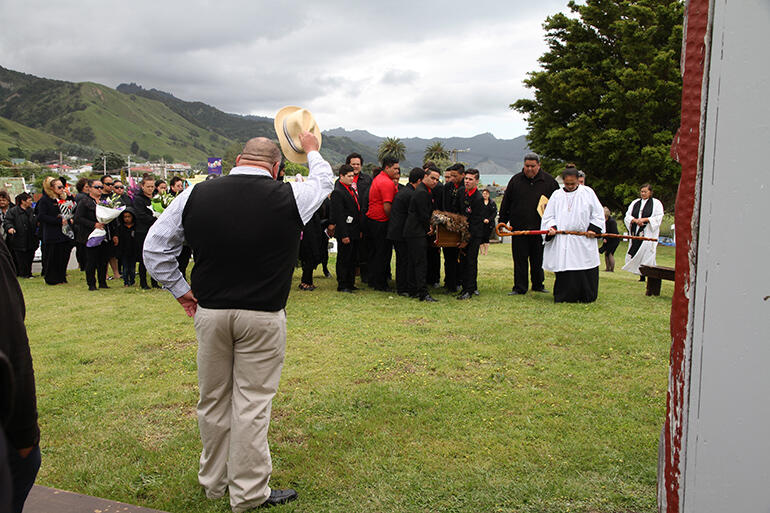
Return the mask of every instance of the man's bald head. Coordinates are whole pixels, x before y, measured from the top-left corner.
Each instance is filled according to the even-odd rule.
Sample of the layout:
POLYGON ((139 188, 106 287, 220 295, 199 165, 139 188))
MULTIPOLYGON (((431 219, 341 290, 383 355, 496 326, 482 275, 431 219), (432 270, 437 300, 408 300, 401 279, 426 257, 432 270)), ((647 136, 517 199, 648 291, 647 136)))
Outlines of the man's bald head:
POLYGON ((247 141, 243 149, 236 162, 236 165, 246 165, 263 167, 272 170, 274 166, 280 163, 281 158, 281 154, 277 145, 269 139, 262 137, 257 137, 247 141))

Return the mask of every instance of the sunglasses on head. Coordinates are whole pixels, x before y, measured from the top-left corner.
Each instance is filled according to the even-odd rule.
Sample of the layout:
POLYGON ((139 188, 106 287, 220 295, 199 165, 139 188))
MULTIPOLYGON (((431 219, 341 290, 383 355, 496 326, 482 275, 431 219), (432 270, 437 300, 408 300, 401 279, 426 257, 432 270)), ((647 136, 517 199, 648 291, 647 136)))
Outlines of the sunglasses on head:
POLYGON ((99 186, 92 186, 92 188, 98 189, 102 189, 105 188, 101 185, 97 185, 99 186))

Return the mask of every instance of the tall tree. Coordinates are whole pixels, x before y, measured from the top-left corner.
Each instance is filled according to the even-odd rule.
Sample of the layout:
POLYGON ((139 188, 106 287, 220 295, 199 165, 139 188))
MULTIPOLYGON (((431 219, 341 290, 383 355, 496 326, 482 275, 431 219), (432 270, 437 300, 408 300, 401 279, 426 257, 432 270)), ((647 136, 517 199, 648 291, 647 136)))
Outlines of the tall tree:
POLYGON ((438 141, 427 146, 424 153, 423 164, 429 161, 444 161, 449 159, 449 151, 445 149, 444 144, 438 141))
POLYGON ((387 156, 391 156, 394 157, 400 161, 404 159, 406 152, 405 144, 398 138, 387 137, 380 145, 378 149, 378 158, 380 162, 387 156))
POLYGON ((547 18, 544 25, 549 50, 539 59, 542 69, 530 72, 524 84, 535 91, 535 99, 520 99, 510 106, 528 117, 530 148, 550 158, 573 162, 586 171, 589 182, 604 203, 615 208, 621 207, 637 196, 639 185, 645 182, 656 183, 656 195, 672 207, 681 168, 669 156, 669 149, 680 120, 681 80, 679 68, 682 36, 683 4, 681 0, 586 0, 584 5, 570 1, 568 6, 577 19, 561 13, 547 18))
POLYGON ((106 171, 112 171, 117 170, 125 166, 126 163, 122 156, 113 152, 106 152, 96 157, 93 162, 92 166, 95 173, 102 173, 105 167, 105 158, 106 160, 106 171))

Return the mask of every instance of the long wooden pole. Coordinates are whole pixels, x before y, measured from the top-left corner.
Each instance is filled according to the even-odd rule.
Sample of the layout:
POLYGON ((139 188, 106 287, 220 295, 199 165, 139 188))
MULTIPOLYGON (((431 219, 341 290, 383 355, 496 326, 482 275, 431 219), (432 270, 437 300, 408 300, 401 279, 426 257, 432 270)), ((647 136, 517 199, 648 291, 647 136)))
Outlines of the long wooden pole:
MULTIPOLYGON (((596 238, 616 238, 632 240, 652 241, 657 242, 657 239, 645 237, 628 235, 603 233, 601 234, 596 234, 593 232, 567 231, 563 230, 557 230, 556 234, 562 234, 586 236, 590 233, 595 234, 596 238)), ((496 227, 496 232, 499 237, 510 236, 537 235, 544 235, 549 232, 546 230, 526 230, 514 231, 510 226, 500 222, 496 227)))

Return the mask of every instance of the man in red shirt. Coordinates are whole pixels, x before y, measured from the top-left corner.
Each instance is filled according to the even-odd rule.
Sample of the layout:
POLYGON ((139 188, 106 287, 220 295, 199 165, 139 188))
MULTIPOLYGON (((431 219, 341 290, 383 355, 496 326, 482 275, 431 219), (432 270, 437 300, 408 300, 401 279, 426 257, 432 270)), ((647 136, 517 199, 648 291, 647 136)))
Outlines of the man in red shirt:
POLYGON ((369 190, 368 207, 366 214, 366 219, 369 237, 369 241, 372 246, 368 267, 369 275, 369 286, 376 290, 388 291, 387 278, 389 274, 392 246, 387 237, 387 229, 393 200, 398 189, 393 180, 400 176, 400 168, 399 161, 393 157, 387 156, 382 160, 383 170, 373 180, 369 190))

